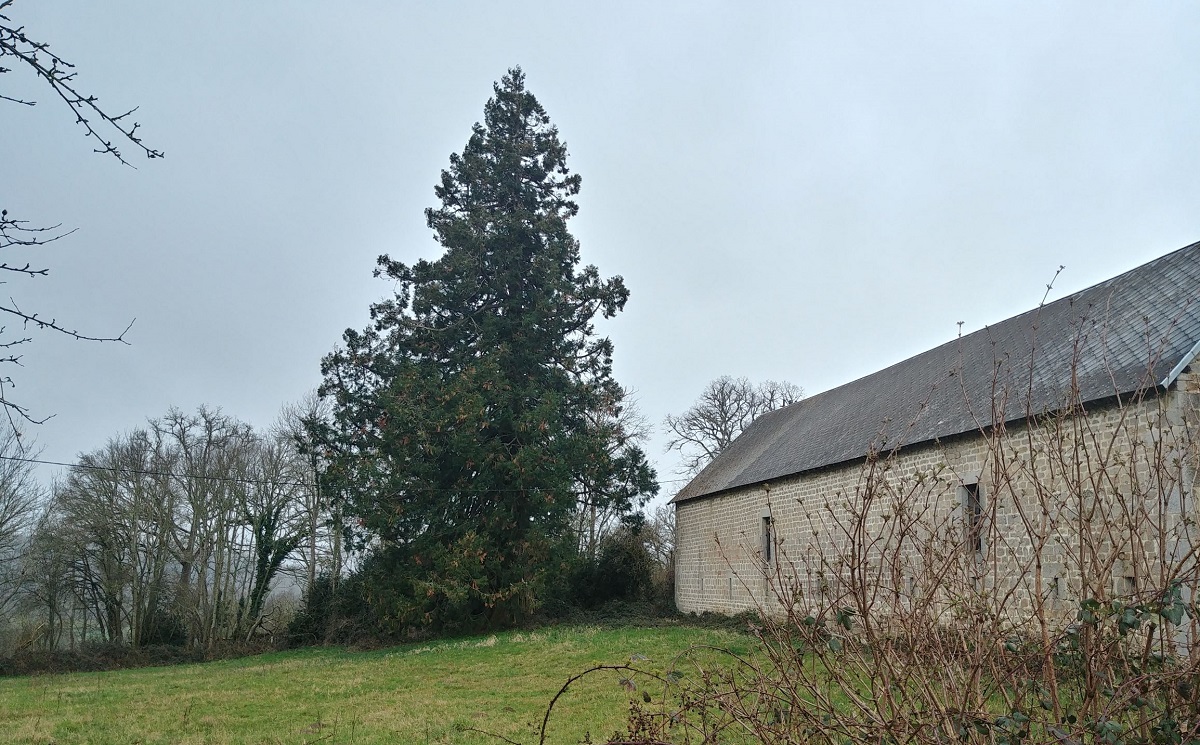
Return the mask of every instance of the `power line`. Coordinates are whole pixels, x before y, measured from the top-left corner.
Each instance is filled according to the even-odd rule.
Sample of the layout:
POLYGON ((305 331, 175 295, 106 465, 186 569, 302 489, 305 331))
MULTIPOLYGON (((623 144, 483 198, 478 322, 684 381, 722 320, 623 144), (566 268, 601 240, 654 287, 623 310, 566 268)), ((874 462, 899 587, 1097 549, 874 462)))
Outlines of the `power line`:
POLYGON ((59 466, 75 469, 112 472, 135 475, 183 478, 250 484, 262 484, 286 486, 310 486, 310 482, 292 481, 276 481, 264 479, 254 479, 243 477, 202 474, 185 474, 172 472, 115 466, 108 466, 86 463, 69 463, 47 460, 0 455, 0 459, 34 464, 59 466))
MULTIPOLYGON (((70 463, 32 458, 0 455, 0 460, 14 461, 32 464, 57 466, 67 468, 145 476, 153 476, 170 478, 193 479, 246 484, 305 487, 311 486, 311 482, 291 481, 275 481, 264 479, 254 479, 243 477, 202 474, 185 474, 175 472, 114 466, 108 466, 90 463, 70 463)), ((690 481, 686 478, 665 479, 655 482, 660 487, 669 484, 690 481)), ((483 491, 525 491, 518 489, 500 490, 492 489, 483 491)), ((446 492, 463 490, 441 489, 446 492)))

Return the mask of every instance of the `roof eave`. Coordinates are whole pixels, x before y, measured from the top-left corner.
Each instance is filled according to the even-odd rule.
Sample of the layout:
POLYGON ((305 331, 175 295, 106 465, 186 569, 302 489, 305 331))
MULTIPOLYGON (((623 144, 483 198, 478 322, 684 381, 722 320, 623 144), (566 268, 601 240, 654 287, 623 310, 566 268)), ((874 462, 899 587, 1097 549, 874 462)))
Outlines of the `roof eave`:
MULTIPOLYGON (((862 462, 870 456, 864 454, 847 459, 817 466, 790 473, 746 483, 733 485, 680 498, 682 491, 669 500, 668 504, 677 504, 715 497, 741 490, 758 487, 782 479, 791 479, 815 472, 844 467, 848 465, 862 462)), ((1192 360, 1200 354, 1200 342, 1197 342, 1186 355, 1158 385, 1142 389, 1145 392, 1154 392, 1160 394, 1166 392, 1192 360)), ((971 435, 980 431, 976 428, 957 432, 953 432, 922 440, 897 446, 891 452, 921 447, 971 435)), ((1123 396, 1133 391, 1124 391, 1083 401, 1084 405, 1105 402, 1120 401, 1123 396)), ((1016 423, 1029 421, 1032 415, 1023 415, 1004 420, 1004 426, 1016 423)), ((986 425, 986 429, 996 425, 986 425)))

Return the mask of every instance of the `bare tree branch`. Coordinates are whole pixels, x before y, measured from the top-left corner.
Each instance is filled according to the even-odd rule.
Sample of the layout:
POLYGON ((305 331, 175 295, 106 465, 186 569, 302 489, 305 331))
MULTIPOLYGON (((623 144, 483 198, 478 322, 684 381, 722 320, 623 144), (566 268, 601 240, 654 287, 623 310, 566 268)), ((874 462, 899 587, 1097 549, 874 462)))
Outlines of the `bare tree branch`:
MULTIPOLYGON (((122 164, 131 165, 117 145, 130 145, 152 159, 163 157, 163 153, 146 145, 138 134, 140 124, 131 118, 137 108, 114 114, 100 105, 97 96, 81 92, 77 86, 75 66, 50 49, 50 44, 30 37, 23 26, 14 24, 8 13, 15 0, 1 0, 0 5, 0 75, 20 69, 30 72, 48 86, 55 96, 73 112, 77 123, 83 127, 96 152, 114 157, 122 164), (11 67, 3 65, 7 58, 14 60, 11 67)), ((0 210, 0 249, 35 249, 70 235, 74 230, 63 230, 60 224, 37 226, 9 216, 7 210, 0 210)), ((20 319, 23 329, 56 332, 77 340, 127 343, 125 337, 133 322, 115 336, 86 333, 62 324, 56 317, 47 318, 36 312, 27 312, 10 296, 8 304, 0 303, 0 311, 20 319)), ((13 382, 9 376, 0 377, 0 404, 10 425, 14 425, 13 417, 40 424, 46 420, 33 418, 28 408, 12 401, 8 394, 13 382)), ((24 259, 11 260, 6 257, 0 263, 0 270, 30 278, 48 276, 49 270, 24 259)), ((10 349, 32 342, 32 336, 24 335, 0 343, 0 349, 10 349)), ((0 93, 0 101, 33 107, 36 101, 0 93)), ((20 365, 20 354, 0 355, 0 363, 20 365)))
POLYGON ((63 326, 55 319, 43 319, 36 313, 26 313, 17 306, 15 301, 10 296, 8 305, 0 304, 0 311, 14 315, 23 320, 26 327, 33 324, 34 328, 55 331, 77 340, 129 343, 123 338, 136 320, 131 321, 119 335, 109 337, 103 336, 94 336, 82 333, 74 329, 63 326))
MULTIPOLYGON (((75 80, 77 73, 74 65, 50 50, 50 44, 30 38, 26 33, 24 26, 13 25, 9 16, 0 13, 0 60, 9 57, 44 81, 61 101, 75 114, 76 122, 84 127, 87 136, 96 143, 95 152, 112 156, 125 165, 131 165, 117 147, 120 142, 128 142, 151 159, 163 157, 163 152, 146 146, 137 132, 141 124, 130 118, 137 108, 113 115, 101 107, 96 96, 79 92, 75 80)), ((0 94, 0 99, 23 105, 32 106, 37 102, 0 94)), ((7 0, 0 5, 0 12, 12 5, 13 0, 7 0)), ((0 74, 10 72, 12 68, 0 67, 0 74)))
POLYGON ((766 381, 756 386, 745 377, 737 378, 722 376, 709 383, 696 402, 681 415, 669 415, 663 420, 669 439, 666 450, 678 450, 683 457, 682 473, 693 475, 698 473, 735 439, 748 426, 761 414, 798 402, 804 395, 802 388, 789 382, 766 381))

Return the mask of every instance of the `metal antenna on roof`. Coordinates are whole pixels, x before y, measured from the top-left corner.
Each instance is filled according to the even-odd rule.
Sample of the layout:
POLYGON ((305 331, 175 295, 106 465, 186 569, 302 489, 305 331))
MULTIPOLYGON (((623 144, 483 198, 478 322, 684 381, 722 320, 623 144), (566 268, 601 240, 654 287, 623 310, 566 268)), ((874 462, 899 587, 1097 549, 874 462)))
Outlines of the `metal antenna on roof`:
POLYGON ((961 338, 962 334, 962 329, 964 322, 965 321, 959 321, 957 322, 958 330, 958 338, 961 338))

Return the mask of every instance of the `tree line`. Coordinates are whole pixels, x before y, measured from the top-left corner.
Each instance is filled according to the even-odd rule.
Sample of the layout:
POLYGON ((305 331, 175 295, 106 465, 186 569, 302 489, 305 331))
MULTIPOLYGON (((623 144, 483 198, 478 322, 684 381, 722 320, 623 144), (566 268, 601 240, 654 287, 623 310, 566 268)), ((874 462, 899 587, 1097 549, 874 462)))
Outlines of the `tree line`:
POLYGON ((268 598, 282 580, 302 588, 320 572, 340 574, 343 566, 336 536, 339 520, 336 503, 321 496, 318 472, 304 445, 303 415, 299 407, 288 407, 275 426, 262 433, 220 410, 202 407, 192 414, 175 409, 140 428, 111 438, 104 446, 84 455, 45 495, 32 479, 30 458, 20 458, 11 430, 5 441, 0 489, 0 550, 6 551, 0 596, 0 620, 5 620, 9 647, 71 648, 88 639, 133 645, 174 644, 208 648, 223 642, 246 640, 272 621, 268 598))

